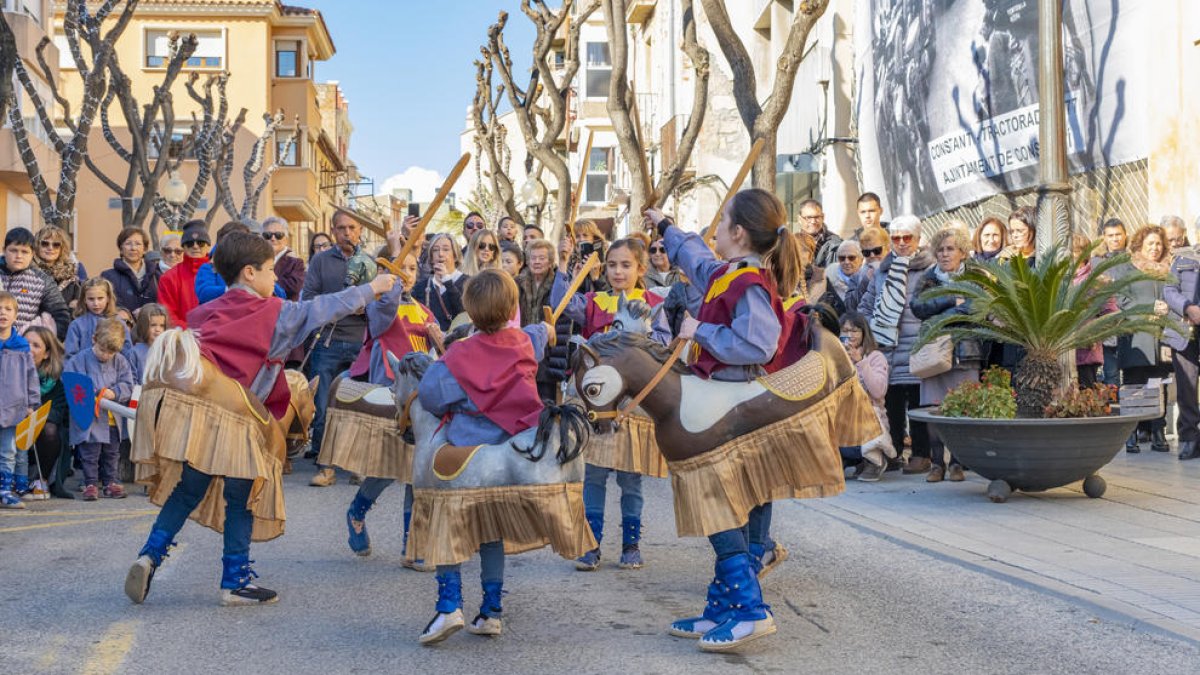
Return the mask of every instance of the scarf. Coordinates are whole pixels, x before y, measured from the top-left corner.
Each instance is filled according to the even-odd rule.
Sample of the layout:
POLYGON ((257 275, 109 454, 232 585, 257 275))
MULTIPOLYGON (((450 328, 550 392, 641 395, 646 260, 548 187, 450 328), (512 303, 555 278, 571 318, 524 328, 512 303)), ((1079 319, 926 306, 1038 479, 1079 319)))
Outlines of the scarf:
POLYGON ((65 252, 59 255, 59 259, 52 263, 46 263, 35 255, 35 260, 37 267, 48 273, 58 285, 60 289, 73 280, 78 280, 78 264, 72 255, 65 252))
POLYGON ((1139 270, 1148 274, 1164 278, 1170 273, 1171 257, 1167 254, 1162 261, 1153 261, 1144 257, 1139 253, 1132 256, 1132 264, 1139 270))
POLYGON ((834 270, 834 274, 828 277, 829 285, 833 288, 839 299, 844 299, 851 283, 852 277, 845 274, 839 265, 834 270))
POLYGON ((940 284, 944 285, 949 283, 953 277, 956 277, 963 272, 965 265, 961 264, 954 272, 945 272, 938 266, 934 266, 934 274, 940 284))
POLYGON ((976 259, 986 262, 997 258, 1004 249, 998 249, 995 251, 990 252, 982 251, 976 252, 975 255, 976 259))
POLYGON ((897 346, 899 337, 899 321, 907 303, 907 274, 911 257, 894 257, 875 303, 875 307, 870 324, 872 333, 881 348, 891 348, 897 346))
POLYGON ((44 397, 50 393, 54 388, 58 381, 57 378, 39 375, 40 396, 44 397))

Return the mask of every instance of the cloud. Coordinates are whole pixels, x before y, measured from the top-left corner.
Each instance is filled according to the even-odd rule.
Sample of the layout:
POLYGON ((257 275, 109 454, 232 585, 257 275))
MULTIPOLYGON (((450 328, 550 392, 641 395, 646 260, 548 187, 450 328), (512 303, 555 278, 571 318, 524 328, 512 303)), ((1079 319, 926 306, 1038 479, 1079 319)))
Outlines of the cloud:
POLYGON ((407 189, 412 190, 414 202, 428 202, 432 200, 444 180, 437 171, 416 166, 407 167, 403 172, 391 176, 383 181, 380 190, 381 194, 390 194, 393 189, 407 189))

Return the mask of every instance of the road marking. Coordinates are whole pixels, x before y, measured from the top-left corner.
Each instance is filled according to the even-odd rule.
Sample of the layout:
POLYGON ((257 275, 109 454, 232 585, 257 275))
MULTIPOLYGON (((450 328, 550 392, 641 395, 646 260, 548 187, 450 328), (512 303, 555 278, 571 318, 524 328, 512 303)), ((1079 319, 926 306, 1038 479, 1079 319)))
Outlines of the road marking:
POLYGON ((131 510, 121 509, 123 510, 102 511, 91 513, 84 511, 61 510, 41 511, 5 512, 0 513, 0 520, 7 518, 29 517, 55 515, 64 515, 86 517, 97 517, 110 515, 158 513, 159 509, 147 509, 131 510))
POLYGON ((33 525, 21 526, 5 528, 0 528, 0 534, 74 525, 140 518, 150 515, 156 512, 148 512, 129 515, 81 519, 79 520, 69 520, 51 523, 44 523, 33 525))
POLYGON ((116 672, 120 667, 133 644, 137 622, 132 620, 118 622, 111 625, 103 637, 95 644, 87 658, 81 671, 87 675, 109 675, 116 672))

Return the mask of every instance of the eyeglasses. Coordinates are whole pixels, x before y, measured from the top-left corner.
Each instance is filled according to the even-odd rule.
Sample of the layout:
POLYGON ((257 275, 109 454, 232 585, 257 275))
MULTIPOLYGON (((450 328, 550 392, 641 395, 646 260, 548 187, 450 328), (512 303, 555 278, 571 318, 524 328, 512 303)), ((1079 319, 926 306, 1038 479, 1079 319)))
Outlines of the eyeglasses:
POLYGON ((182 243, 182 247, 186 249, 193 248, 201 248, 209 245, 209 242, 203 241, 191 241, 183 244, 182 243))
POLYGON ((824 216, 821 214, 814 215, 802 215, 801 217, 802 219, 810 222, 822 220, 824 216))
POLYGON ((890 239, 895 243, 909 243, 913 241, 915 235, 908 233, 903 234, 891 235, 890 239))
POLYGON ((649 253, 654 254, 665 253, 665 247, 661 246, 653 246, 649 248, 649 253))
POLYGON ((879 247, 867 248, 862 249, 864 256, 869 257, 878 256, 883 254, 884 247, 880 246, 879 247))
POLYGON ((838 262, 843 262, 854 261, 858 259, 858 256, 852 255, 838 255, 838 262))
POLYGON ((184 252, 182 248, 163 248, 160 252, 164 255, 169 255, 171 256, 180 255, 184 252))
POLYGON ((464 225, 465 229, 474 230, 483 228, 485 225, 484 223, 476 221, 467 221, 464 225))
POLYGON ((319 252, 332 248, 332 244, 326 242, 324 243, 317 243, 313 245, 314 249, 319 252))
POLYGON ((477 250, 488 250, 494 253, 500 250, 498 245, 491 243, 480 243, 477 248, 477 250))
POLYGON ((286 233, 280 232, 263 232, 262 237, 267 240, 281 240, 286 237, 286 233))
POLYGON ((39 243, 39 247, 46 248, 51 248, 55 250, 58 250, 62 248, 61 242, 47 241, 43 241, 39 243))

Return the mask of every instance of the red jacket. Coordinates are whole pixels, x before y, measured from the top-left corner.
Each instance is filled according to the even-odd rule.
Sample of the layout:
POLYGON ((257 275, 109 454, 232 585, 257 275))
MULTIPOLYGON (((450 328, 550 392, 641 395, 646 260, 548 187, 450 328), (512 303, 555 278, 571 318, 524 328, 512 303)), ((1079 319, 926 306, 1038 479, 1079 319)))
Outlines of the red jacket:
POLYGON ((167 310, 174 326, 186 328, 188 324, 186 319, 188 312, 200 305, 195 290, 195 279, 197 271, 201 266, 209 261, 209 257, 195 258, 185 256, 183 260, 165 273, 159 280, 158 300, 167 310))

